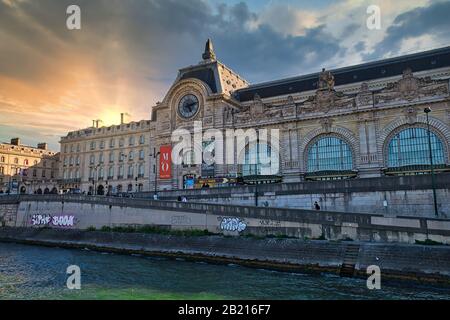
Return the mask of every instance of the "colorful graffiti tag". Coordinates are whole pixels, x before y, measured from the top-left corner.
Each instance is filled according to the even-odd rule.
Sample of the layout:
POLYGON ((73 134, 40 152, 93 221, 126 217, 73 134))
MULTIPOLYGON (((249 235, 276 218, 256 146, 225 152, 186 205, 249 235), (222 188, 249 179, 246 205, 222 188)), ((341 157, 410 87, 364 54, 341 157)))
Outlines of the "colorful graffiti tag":
POLYGON ((220 229, 224 231, 236 231, 241 232, 245 230, 247 226, 247 224, 242 220, 238 218, 234 217, 225 217, 227 218, 222 218, 222 220, 220 224, 220 229))
POLYGON ((48 214, 36 214, 31 217, 31 224, 34 226, 43 226, 50 225, 62 227, 70 227, 74 226, 74 216, 70 215, 53 216, 48 214))

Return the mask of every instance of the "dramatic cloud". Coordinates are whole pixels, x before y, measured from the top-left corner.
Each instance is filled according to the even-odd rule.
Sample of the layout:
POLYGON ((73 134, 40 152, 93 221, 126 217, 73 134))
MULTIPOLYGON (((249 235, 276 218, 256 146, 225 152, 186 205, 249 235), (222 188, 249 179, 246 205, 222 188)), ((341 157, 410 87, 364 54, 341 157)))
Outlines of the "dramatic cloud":
POLYGON ((386 35, 382 41, 376 45, 375 50, 367 58, 372 59, 387 56, 392 56, 403 52, 412 50, 416 51, 425 46, 429 46, 437 43, 445 46, 450 43, 450 21, 449 17, 450 9, 450 2, 434 2, 426 7, 421 7, 408 11, 397 16, 391 25, 387 30, 386 35))
POLYGON ((304 1, 282 0, 278 1, 164 0, 0 0, 0 140, 8 140, 13 136, 21 136, 27 144, 47 139, 53 148, 58 149, 57 140, 68 131, 89 126, 93 119, 102 119, 106 125, 119 122, 119 112, 127 112, 136 120, 149 118, 150 107, 161 100, 175 78, 178 69, 199 62, 206 38, 212 38, 219 59, 252 83, 317 71, 324 67, 328 68, 347 65, 402 52, 408 48, 427 49, 449 40, 445 32, 449 26, 444 14, 449 11, 449 2, 429 2, 425 0, 397 1, 375 1, 382 9, 382 30, 373 31, 366 28, 366 8, 374 1, 304 1), (66 8, 73 3, 81 7, 82 30, 67 30, 66 25, 66 8))

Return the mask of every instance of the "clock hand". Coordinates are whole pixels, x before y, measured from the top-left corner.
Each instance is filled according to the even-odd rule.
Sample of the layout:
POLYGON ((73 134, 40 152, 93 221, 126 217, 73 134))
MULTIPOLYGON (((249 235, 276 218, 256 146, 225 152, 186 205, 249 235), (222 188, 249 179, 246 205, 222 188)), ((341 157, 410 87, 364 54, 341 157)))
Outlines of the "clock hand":
POLYGON ((196 105, 198 103, 195 102, 193 103, 188 104, 184 107, 189 108, 189 112, 192 112, 192 106, 196 105))

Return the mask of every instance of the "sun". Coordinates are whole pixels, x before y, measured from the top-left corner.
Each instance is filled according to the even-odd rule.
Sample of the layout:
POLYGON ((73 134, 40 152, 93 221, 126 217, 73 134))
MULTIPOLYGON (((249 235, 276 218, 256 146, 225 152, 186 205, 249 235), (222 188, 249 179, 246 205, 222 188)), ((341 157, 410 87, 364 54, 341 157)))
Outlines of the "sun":
POLYGON ((100 125, 103 126, 108 126, 113 125, 120 124, 121 120, 121 113, 125 113, 124 120, 126 123, 129 117, 129 113, 122 109, 117 107, 110 107, 101 114, 99 118, 102 121, 100 125))

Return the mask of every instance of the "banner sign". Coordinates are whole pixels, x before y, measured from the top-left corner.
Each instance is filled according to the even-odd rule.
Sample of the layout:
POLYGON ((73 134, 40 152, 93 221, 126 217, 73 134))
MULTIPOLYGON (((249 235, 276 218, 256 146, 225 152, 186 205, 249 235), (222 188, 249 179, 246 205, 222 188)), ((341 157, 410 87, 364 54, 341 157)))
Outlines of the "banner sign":
POLYGON ((170 179, 171 177, 171 161, 172 163, 171 154, 171 145, 164 145, 160 147, 160 167, 159 165, 160 173, 160 179, 170 179))

